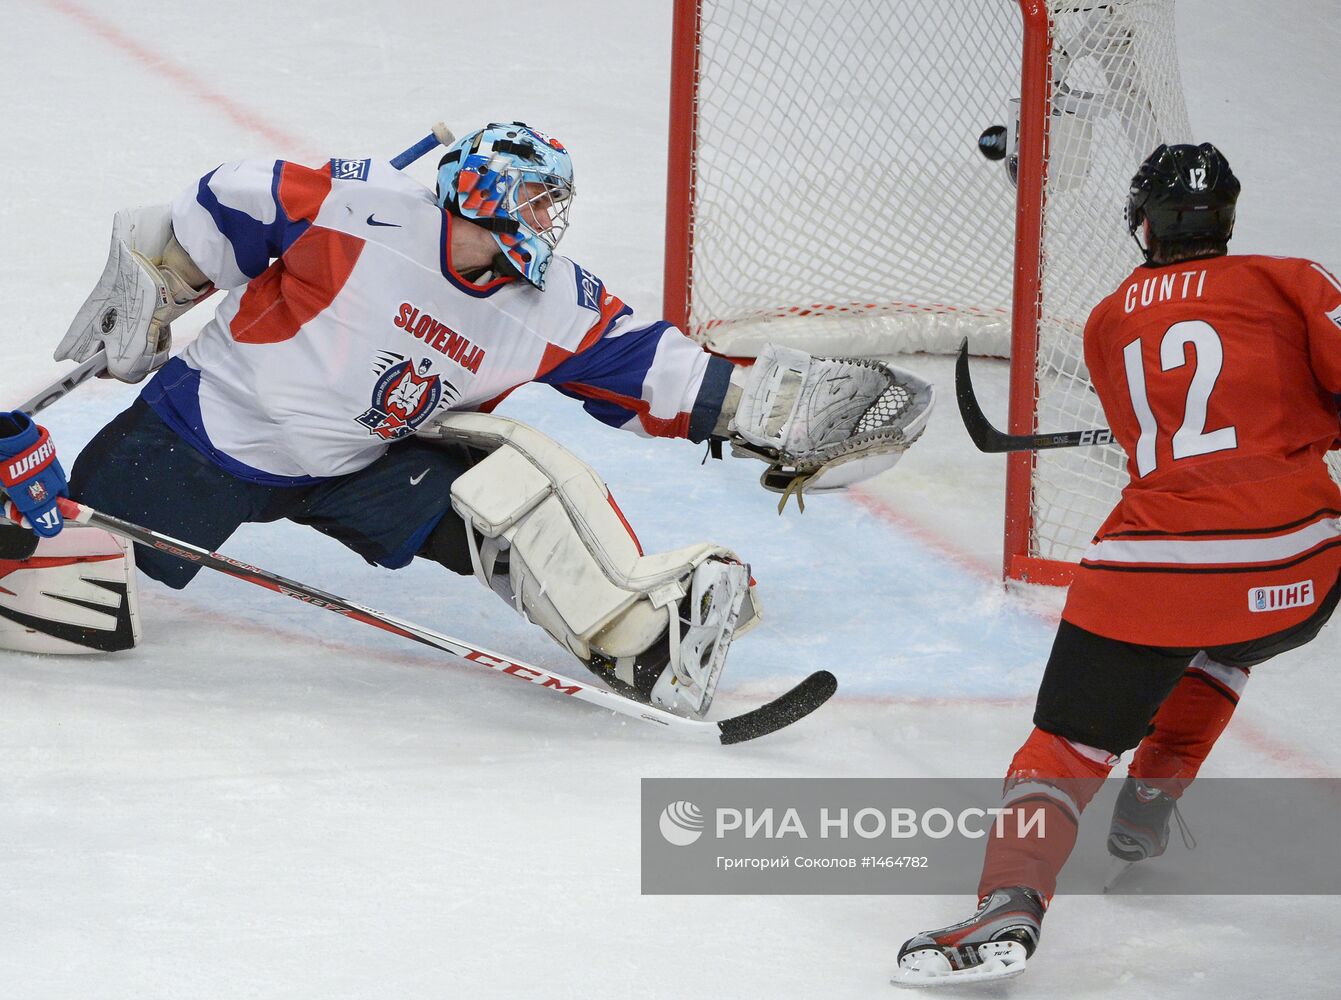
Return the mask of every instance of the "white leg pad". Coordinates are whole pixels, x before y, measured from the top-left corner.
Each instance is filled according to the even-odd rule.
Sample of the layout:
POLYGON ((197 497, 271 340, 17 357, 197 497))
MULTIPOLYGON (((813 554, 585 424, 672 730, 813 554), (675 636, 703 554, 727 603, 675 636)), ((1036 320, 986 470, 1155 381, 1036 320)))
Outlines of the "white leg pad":
POLYGON ((140 634, 133 548, 130 543, 98 528, 71 525, 54 538, 42 538, 33 556, 20 562, 0 560, 0 649, 37 653, 82 654, 130 649, 137 645, 140 634))
MULTIPOLYGON (((695 569, 711 560, 741 565, 739 558, 726 548, 705 543, 645 556, 604 483, 590 467, 542 433, 515 421, 484 414, 453 414, 419 436, 488 451, 488 456, 459 478, 453 486, 453 507, 485 540, 477 545, 473 533, 470 539, 475 570, 480 579, 514 601, 520 611, 587 663, 597 653, 612 660, 637 656, 670 631, 673 646, 691 636, 680 620, 680 604, 693 588, 695 569), (506 552, 508 579, 502 582, 493 568, 506 552)), ((745 569, 738 588, 747 593, 737 616, 720 624, 727 642, 756 623, 760 613, 745 569)))

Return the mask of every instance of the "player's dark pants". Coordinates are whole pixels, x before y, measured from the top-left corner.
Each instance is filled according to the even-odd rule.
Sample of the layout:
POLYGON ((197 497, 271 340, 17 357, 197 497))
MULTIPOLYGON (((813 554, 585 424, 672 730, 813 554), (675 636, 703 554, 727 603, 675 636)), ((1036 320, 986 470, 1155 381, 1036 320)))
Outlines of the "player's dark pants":
MULTIPOLYGON (((450 509, 450 484, 478 458, 463 448, 447 448, 411 439, 392 445, 385 455, 364 470, 305 486, 275 487, 246 482, 218 468, 176 434, 139 399, 95 436, 76 461, 70 477, 71 496, 97 510, 216 551, 241 523, 286 519, 310 526, 340 541, 372 564, 397 569, 421 554, 459 573, 472 573, 462 520, 450 509)), ((200 567, 137 544, 137 565, 145 574, 174 588, 185 587, 200 567)))
POLYGON ((1341 580, 1337 581, 1310 617, 1293 627, 1257 639, 1215 647, 1159 647, 1133 644, 1100 636, 1062 620, 1060 624, 1038 695, 1033 722, 1038 728, 1068 740, 1119 755, 1137 746, 1151 730, 1154 716, 1198 653, 1204 651, 1210 659, 1225 666, 1249 668, 1312 640, 1332 614, 1341 596, 1341 580))

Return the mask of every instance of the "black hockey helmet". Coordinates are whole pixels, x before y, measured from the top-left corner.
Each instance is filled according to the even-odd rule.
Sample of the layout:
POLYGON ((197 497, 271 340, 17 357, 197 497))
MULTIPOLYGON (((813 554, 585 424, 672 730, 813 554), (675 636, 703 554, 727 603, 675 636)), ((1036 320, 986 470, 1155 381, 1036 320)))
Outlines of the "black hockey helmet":
POLYGON ((1148 260, 1151 255, 1150 248, 1141 244, 1137 231, 1148 220, 1150 241, 1164 247, 1194 241, 1225 244, 1232 235, 1240 184, 1222 153, 1209 142, 1194 146, 1189 144, 1161 145, 1145 160, 1131 181, 1126 211, 1128 229, 1148 260))

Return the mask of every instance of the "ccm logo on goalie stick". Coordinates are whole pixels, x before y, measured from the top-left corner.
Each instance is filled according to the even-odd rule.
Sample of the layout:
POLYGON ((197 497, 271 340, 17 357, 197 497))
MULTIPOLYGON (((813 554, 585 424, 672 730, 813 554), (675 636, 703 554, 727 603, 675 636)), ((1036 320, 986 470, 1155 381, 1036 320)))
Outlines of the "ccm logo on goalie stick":
POLYGON ((472 650, 464 658, 481 664, 499 672, 510 674, 568 695, 574 695, 583 689, 581 685, 573 684, 565 684, 552 676, 536 669, 472 650))
POLYGON ((358 617, 358 612, 341 604, 332 603, 319 598, 292 590, 281 585, 277 585, 276 590, 283 595, 323 609, 332 611, 352 617, 358 617))
POLYGON ((200 561, 201 555, 186 551, 165 542, 154 540, 152 543, 153 547, 182 560, 193 561, 200 561))

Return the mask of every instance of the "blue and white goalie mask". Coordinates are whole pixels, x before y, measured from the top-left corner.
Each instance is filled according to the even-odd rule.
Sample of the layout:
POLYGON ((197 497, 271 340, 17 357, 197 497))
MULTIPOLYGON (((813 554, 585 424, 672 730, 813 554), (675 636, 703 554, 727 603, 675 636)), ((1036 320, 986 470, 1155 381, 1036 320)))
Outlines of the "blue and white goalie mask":
POLYGON ((507 124, 493 123, 455 142, 441 160, 437 177, 439 203, 443 208, 491 231, 508 265, 533 286, 542 290, 552 253, 567 226, 573 194, 573 173, 570 155, 557 140, 520 122, 507 124))

